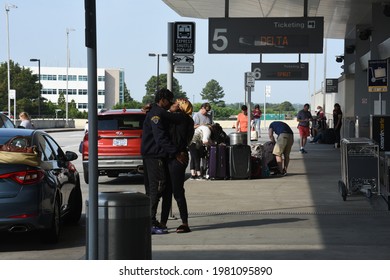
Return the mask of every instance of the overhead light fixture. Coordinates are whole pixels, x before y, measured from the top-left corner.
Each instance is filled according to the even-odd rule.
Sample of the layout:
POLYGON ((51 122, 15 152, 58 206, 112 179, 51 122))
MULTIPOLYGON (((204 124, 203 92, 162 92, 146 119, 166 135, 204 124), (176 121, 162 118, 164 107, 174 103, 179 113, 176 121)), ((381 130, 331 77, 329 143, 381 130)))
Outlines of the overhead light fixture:
POLYGON ((341 56, 336 56, 336 62, 338 63, 342 63, 344 59, 344 56, 340 55, 341 56))

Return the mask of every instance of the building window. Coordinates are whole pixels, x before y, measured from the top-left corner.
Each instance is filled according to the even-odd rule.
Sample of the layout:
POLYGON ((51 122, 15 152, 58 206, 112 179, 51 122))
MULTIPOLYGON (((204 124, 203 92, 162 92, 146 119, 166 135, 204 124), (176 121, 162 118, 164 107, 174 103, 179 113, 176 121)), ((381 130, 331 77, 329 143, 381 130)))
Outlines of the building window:
MULTIPOLYGON (((77 81, 77 75, 68 75, 69 79, 69 81, 77 81)), ((66 77, 68 76, 65 75, 58 75, 58 80, 62 81, 66 81, 66 77)))
POLYGON ((100 95, 104 96, 105 94, 105 90, 98 90, 98 95, 100 95))
POLYGON ((53 75, 41 74, 41 80, 47 80, 49 81, 53 80, 57 80, 57 75, 53 75))
POLYGON ((98 81, 105 81, 105 76, 98 76, 98 81))
POLYGON ((103 109, 104 108, 104 104, 100 103, 98 103, 98 109, 103 109))
POLYGON ((57 94, 57 90, 55 89, 43 88, 41 91, 42 94, 56 95, 57 94))
POLYGON ((79 89, 78 91, 78 95, 87 95, 88 93, 87 89, 79 89))
MULTIPOLYGON (((68 89, 68 95, 77 95, 77 89, 68 89)), ((62 94, 66 95, 66 89, 59 89, 59 91, 58 89, 59 93, 64 93, 62 94)))
POLYGON ((85 75, 79 75, 78 78, 79 81, 88 81, 88 77, 85 75))
POLYGON ((77 108, 80 109, 87 109, 88 108, 88 104, 86 103, 78 103, 77 108))

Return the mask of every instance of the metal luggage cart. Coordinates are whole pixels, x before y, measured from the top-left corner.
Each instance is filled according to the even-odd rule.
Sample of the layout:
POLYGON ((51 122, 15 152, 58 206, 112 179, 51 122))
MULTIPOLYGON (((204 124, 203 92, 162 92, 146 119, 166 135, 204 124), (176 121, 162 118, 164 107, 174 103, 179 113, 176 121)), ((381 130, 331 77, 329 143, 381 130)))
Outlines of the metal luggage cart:
POLYGON ((341 179, 338 184, 341 195, 344 201, 346 201, 347 196, 358 192, 362 192, 369 198, 374 194, 380 194, 379 159, 379 147, 370 138, 345 138, 341 140, 341 179))

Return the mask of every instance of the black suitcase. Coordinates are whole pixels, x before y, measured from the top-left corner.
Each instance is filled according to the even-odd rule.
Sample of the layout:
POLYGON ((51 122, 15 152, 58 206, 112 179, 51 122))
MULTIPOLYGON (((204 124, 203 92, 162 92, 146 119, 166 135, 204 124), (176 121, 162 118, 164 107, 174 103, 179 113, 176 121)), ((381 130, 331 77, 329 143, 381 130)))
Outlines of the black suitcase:
POLYGON ((228 146, 228 155, 229 175, 230 179, 251 179, 251 149, 249 145, 234 145, 232 146, 228 146))
POLYGON ((218 145, 214 146, 210 146, 209 158, 208 165, 208 171, 209 179, 227 179, 227 155, 226 146, 224 145, 218 145))
POLYGON ((252 156, 251 157, 251 179, 259 179, 263 177, 262 163, 261 158, 256 157, 252 156))
POLYGON ((262 158, 263 168, 265 170, 269 169, 269 173, 273 174, 279 172, 278 167, 275 155, 273 154, 273 150, 275 145, 276 144, 271 141, 270 141, 263 143, 263 154, 262 158))

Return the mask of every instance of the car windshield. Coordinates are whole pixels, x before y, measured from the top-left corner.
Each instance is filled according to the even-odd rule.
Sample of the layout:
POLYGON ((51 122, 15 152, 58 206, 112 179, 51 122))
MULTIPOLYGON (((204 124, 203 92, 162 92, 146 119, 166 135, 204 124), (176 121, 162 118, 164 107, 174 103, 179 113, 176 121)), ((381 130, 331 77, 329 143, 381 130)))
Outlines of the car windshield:
POLYGON ((137 130, 142 129, 145 116, 144 114, 128 114, 124 115, 102 115, 98 116, 98 130, 137 130))

